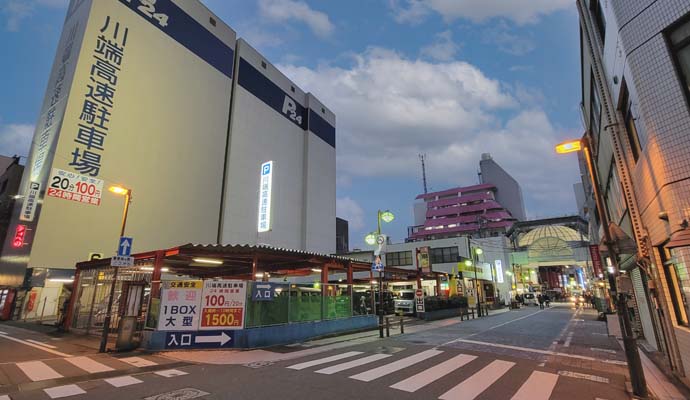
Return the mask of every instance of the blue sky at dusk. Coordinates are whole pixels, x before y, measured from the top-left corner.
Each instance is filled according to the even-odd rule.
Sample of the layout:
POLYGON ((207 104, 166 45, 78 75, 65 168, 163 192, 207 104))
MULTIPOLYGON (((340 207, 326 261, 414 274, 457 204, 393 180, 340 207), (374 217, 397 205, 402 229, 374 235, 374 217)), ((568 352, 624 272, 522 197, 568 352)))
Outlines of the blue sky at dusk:
MULTIPOLYGON (((428 155, 427 173, 430 189, 436 190, 477 183, 477 170, 481 153, 491 153, 495 160, 521 183, 530 218, 574 214, 576 209, 572 185, 580 180, 576 157, 553 155, 553 145, 565 139, 581 136, 578 24, 574 0, 217 0, 201 1, 304 89, 313 93, 337 114, 337 161, 338 215, 350 221, 350 247, 364 247, 363 235, 375 228, 376 209, 391 209, 398 218, 384 229, 397 241, 403 240, 412 221, 412 206, 415 196, 422 192, 419 152, 428 155)), ((67 7, 68 0, 0 0, 0 46, 2 50, 0 104, 0 155, 27 155, 67 7)))

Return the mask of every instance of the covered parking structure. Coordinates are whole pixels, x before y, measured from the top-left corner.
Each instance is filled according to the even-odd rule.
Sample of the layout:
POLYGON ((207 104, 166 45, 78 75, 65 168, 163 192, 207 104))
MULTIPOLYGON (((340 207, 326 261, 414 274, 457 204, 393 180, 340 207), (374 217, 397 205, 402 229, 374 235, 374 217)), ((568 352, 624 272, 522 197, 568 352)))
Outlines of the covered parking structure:
MULTIPOLYGON (((133 267, 119 267, 116 281, 113 286, 114 269, 109 258, 77 263, 74 294, 70 302, 65 326, 69 329, 90 334, 100 334, 103 328, 111 286, 115 291, 111 323, 107 331, 114 334, 122 329, 123 323, 127 318, 135 320, 134 339, 149 348, 162 348, 165 332, 159 318, 166 299, 161 297, 162 291, 178 285, 193 287, 194 282, 229 281, 246 282, 241 329, 235 332, 235 347, 257 347, 290 342, 332 333, 367 328, 376 326, 374 303, 377 278, 372 272, 370 263, 343 257, 267 246, 187 244, 172 248, 135 254, 133 267), (273 291, 270 301, 254 301, 253 295, 256 285, 268 285, 273 291)), ((415 279, 416 271, 387 267, 384 280, 404 280, 415 279)))

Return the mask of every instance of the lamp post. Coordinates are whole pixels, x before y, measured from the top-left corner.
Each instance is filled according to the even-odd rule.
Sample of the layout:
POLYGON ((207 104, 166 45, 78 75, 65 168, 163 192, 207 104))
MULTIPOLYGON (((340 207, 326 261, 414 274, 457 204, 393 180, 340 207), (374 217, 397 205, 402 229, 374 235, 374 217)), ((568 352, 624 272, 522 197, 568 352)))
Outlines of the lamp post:
MULTIPOLYGON (((113 267, 114 269, 106 313, 101 339, 99 351, 100 353, 106 352, 108 337, 112 315, 112 309, 118 274, 118 267, 113 267)), ((128 213, 129 206, 132 198, 132 190, 119 186, 111 186, 108 190, 118 195, 125 195, 125 201, 122 220, 121 224, 120 237, 124 236, 128 213)))
MULTIPOLYGON (((387 210, 384 211, 378 210, 377 215, 377 231, 369 234, 365 236, 365 242, 370 245, 374 245, 382 238, 381 233, 381 221, 388 223, 392 222, 395 217, 391 211, 387 210)), ((379 278, 378 282, 379 288, 379 307, 378 311, 379 317, 379 330, 380 338, 384 338, 383 327, 383 314, 384 310, 383 291, 383 282, 384 276, 382 270, 379 270, 379 278)), ((379 243, 379 252, 385 243, 379 243)))
POLYGON ((560 154, 583 151, 592 183, 592 187, 598 215, 603 228, 605 244, 611 260, 614 271, 613 275, 614 279, 610 279, 610 290, 612 297, 617 298, 617 312, 622 331, 623 340, 627 362, 634 394, 644 398, 648 396, 647 386, 636 342, 632 332, 632 327, 627 310, 627 301, 626 294, 617 292, 617 287, 615 279, 620 273, 618 255, 610 233, 608 216, 605 210, 605 203, 600 191, 600 183, 598 173, 594 166, 591 153, 591 141, 589 135, 585 135, 581 140, 567 141, 556 146, 556 152, 560 154))

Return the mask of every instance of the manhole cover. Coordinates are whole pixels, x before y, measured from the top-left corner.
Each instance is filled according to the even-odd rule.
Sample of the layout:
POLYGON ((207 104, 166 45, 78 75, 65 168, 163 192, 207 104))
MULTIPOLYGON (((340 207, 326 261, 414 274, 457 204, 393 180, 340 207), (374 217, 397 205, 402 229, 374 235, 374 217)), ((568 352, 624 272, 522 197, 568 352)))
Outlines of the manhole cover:
POLYGON ((253 363, 244 364, 245 367, 254 368, 254 369, 261 368, 261 367, 273 365, 274 363, 270 361, 260 361, 256 362, 251 362, 253 363))
POLYGON ((393 354, 404 350, 404 348, 398 347, 394 347, 382 346, 377 348, 372 352, 376 353, 383 354, 393 354))
POLYGON ((198 389, 190 388, 185 388, 170 392, 156 395, 144 398, 144 400, 184 400, 198 398, 204 396, 209 395, 209 393, 202 391, 198 389))

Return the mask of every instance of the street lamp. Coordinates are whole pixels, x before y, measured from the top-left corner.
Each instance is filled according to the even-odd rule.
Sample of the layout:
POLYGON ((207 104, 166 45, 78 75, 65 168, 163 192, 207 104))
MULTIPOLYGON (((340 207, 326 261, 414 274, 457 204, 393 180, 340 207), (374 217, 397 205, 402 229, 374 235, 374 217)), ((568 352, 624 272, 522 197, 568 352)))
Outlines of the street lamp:
MULTIPOLYGON (((113 267, 114 269, 107 308, 104 323, 100 345, 99 352, 106 352, 108 337, 112 315, 112 308, 114 300, 114 296, 118 274, 118 267, 113 267)), ((110 186, 109 191, 115 194, 125 196, 125 201, 122 220, 121 224, 120 237, 124 236, 129 207, 132 197, 132 190, 119 186, 110 186)))
POLYGON ((646 382, 635 338, 632 333, 632 327, 627 310, 627 301, 625 293, 617 293, 615 277, 620 273, 618 255, 610 232, 608 216, 606 212, 604 199, 601 194, 599 177, 593 163, 590 137, 586 135, 580 140, 572 140, 558 144, 555 149, 557 153, 562 154, 583 151, 592 183, 593 194, 595 198, 597 212, 603 228, 605 243, 612 265, 614 279, 610 279, 610 290, 612 297, 617 298, 617 312, 622 331, 623 341, 630 375, 635 394, 642 397, 648 397, 646 382))
MULTIPOLYGON (((365 242, 371 246, 375 245, 381 236, 381 221, 388 223, 392 222, 395 217, 391 211, 387 210, 384 211, 378 210, 377 215, 377 231, 370 233, 365 236, 365 242)), ((379 328, 380 338, 384 338, 383 329, 383 307, 384 303, 383 298, 383 288, 384 278, 383 271, 379 270, 379 278, 378 282, 379 290, 379 308, 378 312, 379 316, 379 328)), ((378 243, 382 246, 383 246, 383 243, 378 243)))

